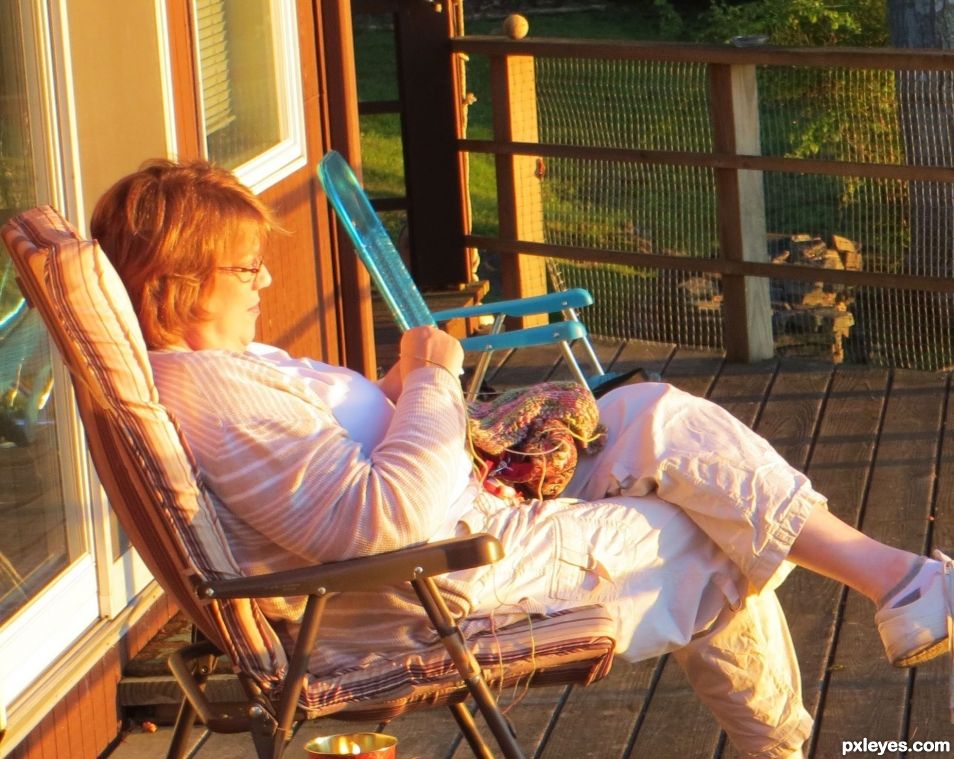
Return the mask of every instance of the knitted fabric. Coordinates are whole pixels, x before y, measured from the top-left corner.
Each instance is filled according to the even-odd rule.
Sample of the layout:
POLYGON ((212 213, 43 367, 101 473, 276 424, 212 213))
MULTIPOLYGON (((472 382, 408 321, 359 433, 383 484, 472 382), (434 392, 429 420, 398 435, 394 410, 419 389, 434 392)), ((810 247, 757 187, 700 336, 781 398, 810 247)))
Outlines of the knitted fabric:
POLYGON ((547 382, 528 387, 510 390, 489 401, 474 401, 468 404, 469 429, 475 460, 484 475, 493 477, 513 487, 526 497, 549 498, 560 495, 572 476, 578 460, 578 451, 591 453, 601 448, 605 430, 599 422, 599 410, 589 389, 575 382, 547 382))

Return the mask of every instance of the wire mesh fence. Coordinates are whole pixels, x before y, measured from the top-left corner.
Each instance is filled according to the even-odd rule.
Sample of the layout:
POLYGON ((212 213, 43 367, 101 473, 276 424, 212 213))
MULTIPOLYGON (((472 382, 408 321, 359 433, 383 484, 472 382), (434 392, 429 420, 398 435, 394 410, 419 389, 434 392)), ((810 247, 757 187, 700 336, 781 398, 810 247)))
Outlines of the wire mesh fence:
MULTIPOLYGON (((555 244, 667 255, 710 257, 718 250, 713 171, 694 167, 576 159, 548 159, 542 184, 546 241, 555 244)), ((562 59, 539 59, 536 68, 537 106, 541 142, 636 149, 711 151, 712 142, 708 116, 709 90, 705 65, 650 62, 638 65, 625 61, 562 59)), ((587 288, 596 295, 596 303, 585 315, 593 332, 603 336, 677 342, 710 347, 722 346, 721 322, 717 305, 718 279, 659 269, 550 259, 550 269, 559 286, 587 288)))
MULTIPOLYGON (((954 166, 954 90, 951 72, 830 67, 757 65, 759 143, 762 156, 886 166, 954 166)), ((834 172, 829 164, 823 171, 761 171, 766 235, 764 259, 775 264, 948 278, 954 277, 954 185, 941 181, 917 181, 879 176, 874 172, 834 172)), ((721 255, 716 170, 709 166, 583 157, 538 159, 545 243, 691 259, 711 259, 721 255)), ((596 148, 714 153, 710 69, 705 63, 545 56, 535 59, 536 112, 540 143, 596 148)), ((952 296, 945 294, 772 279, 769 285, 776 350, 780 353, 935 370, 954 363, 952 296)), ((623 256, 611 264, 552 258, 550 268, 562 285, 588 287, 598 302, 583 315, 592 333, 613 338, 641 338, 709 348, 723 347, 721 277, 682 266, 677 270, 626 264, 623 256)))

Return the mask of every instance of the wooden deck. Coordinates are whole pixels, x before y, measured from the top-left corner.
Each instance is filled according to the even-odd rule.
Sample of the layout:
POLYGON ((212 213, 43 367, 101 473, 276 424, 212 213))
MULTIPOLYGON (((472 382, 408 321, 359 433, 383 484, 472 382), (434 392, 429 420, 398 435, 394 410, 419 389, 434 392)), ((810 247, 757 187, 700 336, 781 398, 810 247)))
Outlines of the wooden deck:
MULTIPOLYGON (((819 490, 829 496, 833 512, 877 538, 918 552, 954 544, 954 405, 950 404, 951 378, 948 374, 843 367, 778 359, 752 365, 728 365, 720 355, 656 343, 598 343, 598 351, 610 367, 640 367, 686 390, 713 399, 772 442, 793 465, 807 472, 819 490)), ((870 603, 832 582, 797 569, 780 590, 800 660, 806 707, 817 717, 810 756, 824 758, 842 756, 843 741, 954 741, 948 710, 948 662, 942 658, 913 670, 896 670, 886 663, 873 622, 870 603)), ((637 757, 648 759, 738 758, 708 712, 694 696, 674 660, 664 657, 634 664, 618 658, 609 677, 589 687, 541 688, 504 696, 503 701, 518 701, 509 713, 527 757, 558 759, 637 757)), ((471 756, 448 712, 432 710, 399 717, 386 730, 399 738, 399 759, 461 759, 471 756)), ((488 380, 496 389, 567 375, 552 350, 526 350, 505 358, 488 380)), ((248 735, 214 735, 196 751, 199 759, 254 756, 248 735)), ((158 735, 132 734, 114 754, 114 759, 162 756, 167 740, 165 727, 158 735)), ((304 756, 303 743, 317 735, 376 728, 326 719, 302 726, 286 756, 304 756)), ((381 352, 383 365, 394 350, 385 346, 381 352)), ((954 755, 947 749, 934 756, 954 755)))
MULTIPOLYGON (((598 351, 613 368, 642 367, 683 389, 719 403, 774 444, 789 462, 809 475, 818 489, 829 497, 832 511, 876 538, 918 552, 954 544, 954 463, 950 374, 854 367, 776 359, 752 365, 728 365, 719 354, 682 349, 672 345, 631 342, 598 344, 598 351)), ((948 708, 948 663, 943 657, 914 670, 897 670, 886 663, 867 600, 827 580, 798 569, 779 591, 800 659, 805 705, 817 717, 811 757, 841 757, 843 741, 954 741, 948 708)), ((633 664, 618 659, 609 678, 588 687, 535 689, 520 695, 511 715, 525 751, 533 757, 648 757, 654 759, 738 756, 692 692, 675 662, 667 657, 633 664)), ((427 712, 396 719, 387 729, 401 739, 401 757, 467 757, 449 715, 427 712)), ((505 358, 488 380, 497 389, 568 375, 552 350, 525 350, 505 358)))

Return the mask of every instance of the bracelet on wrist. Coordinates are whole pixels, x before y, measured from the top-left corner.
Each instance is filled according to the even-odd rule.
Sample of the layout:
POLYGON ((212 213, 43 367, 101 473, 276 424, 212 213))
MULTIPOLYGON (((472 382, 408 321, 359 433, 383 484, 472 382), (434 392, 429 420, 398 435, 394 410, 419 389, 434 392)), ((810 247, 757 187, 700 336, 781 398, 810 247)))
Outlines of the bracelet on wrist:
MULTIPOLYGON (((454 372, 443 364, 423 356, 415 355, 406 355, 404 357, 418 360, 426 364, 438 367, 446 371, 454 377, 454 372)), ((463 374, 463 368, 457 373, 459 374, 463 374)))

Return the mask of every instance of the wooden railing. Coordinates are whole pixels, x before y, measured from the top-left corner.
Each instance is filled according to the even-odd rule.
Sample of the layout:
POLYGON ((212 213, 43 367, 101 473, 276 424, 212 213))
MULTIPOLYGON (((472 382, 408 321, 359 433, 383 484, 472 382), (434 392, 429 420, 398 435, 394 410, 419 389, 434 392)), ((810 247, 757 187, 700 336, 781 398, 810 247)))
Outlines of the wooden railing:
POLYGON ((471 36, 451 39, 452 54, 489 58, 493 115, 493 139, 458 138, 457 146, 463 154, 492 154, 496 164, 499 231, 496 237, 470 235, 465 237, 466 246, 501 252, 505 296, 518 297, 542 288, 541 257, 719 274, 722 280, 725 351, 731 360, 755 360, 772 354, 771 309, 768 296, 768 278, 851 286, 867 286, 933 292, 954 292, 954 279, 914 274, 832 269, 770 263, 767 253, 762 181, 763 171, 954 183, 954 167, 901 165, 890 163, 827 160, 760 155, 756 77, 756 66, 787 66, 902 71, 954 71, 954 54, 939 51, 880 49, 799 49, 552 39, 512 39, 471 36), (533 163, 541 158, 564 158, 706 168, 714 172, 719 246, 712 258, 697 258, 545 243, 537 196, 533 188, 533 163), (534 60, 544 58, 671 62, 704 64, 708 68, 712 151, 652 150, 542 143, 536 135, 533 88, 534 60))

